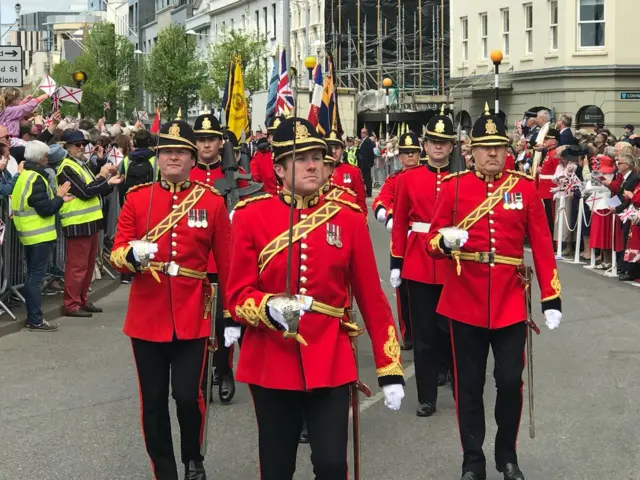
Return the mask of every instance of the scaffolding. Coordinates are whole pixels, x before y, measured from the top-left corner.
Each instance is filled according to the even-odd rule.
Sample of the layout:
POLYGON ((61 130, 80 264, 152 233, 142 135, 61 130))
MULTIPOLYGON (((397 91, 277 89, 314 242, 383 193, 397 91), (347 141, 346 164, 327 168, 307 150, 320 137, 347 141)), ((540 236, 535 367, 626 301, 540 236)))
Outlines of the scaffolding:
POLYGON ((354 1, 336 0, 325 0, 325 25, 329 26, 325 36, 327 47, 334 53, 337 64, 337 76, 338 86, 352 88, 359 92, 382 88, 382 80, 386 77, 391 78, 401 103, 407 103, 406 99, 420 95, 444 95, 449 66, 449 0, 358 0, 354 1))

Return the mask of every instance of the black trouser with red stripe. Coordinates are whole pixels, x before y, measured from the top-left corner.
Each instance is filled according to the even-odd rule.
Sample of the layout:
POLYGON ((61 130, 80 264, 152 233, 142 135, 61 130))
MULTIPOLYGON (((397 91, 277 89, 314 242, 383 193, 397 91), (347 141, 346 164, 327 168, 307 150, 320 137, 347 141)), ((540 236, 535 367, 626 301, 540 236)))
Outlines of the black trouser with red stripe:
POLYGON ((207 338, 192 340, 178 340, 171 342, 151 342, 132 338, 132 345, 138 373, 140 393, 143 432, 148 453, 150 457, 157 480, 178 480, 178 474, 174 455, 168 404, 169 386, 171 382, 172 395, 176 403, 177 416, 180 427, 181 449, 181 459, 183 463, 203 460, 200 449, 205 407, 200 386, 205 367, 204 361, 207 338))
POLYGON ((257 419, 259 434, 259 463, 261 480, 291 480, 295 472, 297 452, 303 417, 307 420, 313 468, 316 480, 333 480, 346 479, 348 474, 347 452, 349 425, 349 404, 350 397, 349 384, 333 388, 322 388, 308 392, 271 389, 250 385, 257 419))
POLYGON ((495 461, 497 466, 506 463, 517 463, 516 444, 523 404, 522 389, 523 385, 522 376, 525 364, 524 351, 527 332, 525 323, 521 322, 504 328, 492 330, 477 327, 455 321, 450 321, 455 370, 458 420, 464 455, 462 472, 472 471, 484 477, 486 470, 486 461, 482 448, 485 436, 485 417, 483 395, 486 373, 487 358, 491 346, 495 363, 493 374, 496 382, 497 395, 495 407, 495 417, 498 429, 495 441, 495 461))
POLYGON ((408 283, 409 282, 403 281, 400 286, 396 289, 397 307, 403 342, 409 341, 413 342, 412 328, 411 324, 410 301, 408 283))
POLYGON ((435 405, 437 400, 438 386, 438 373, 443 370, 442 365, 451 366, 452 362, 448 326, 448 319, 436 312, 443 286, 429 284, 407 280, 410 300, 414 350, 414 359, 418 397, 419 404, 431 403, 435 405))

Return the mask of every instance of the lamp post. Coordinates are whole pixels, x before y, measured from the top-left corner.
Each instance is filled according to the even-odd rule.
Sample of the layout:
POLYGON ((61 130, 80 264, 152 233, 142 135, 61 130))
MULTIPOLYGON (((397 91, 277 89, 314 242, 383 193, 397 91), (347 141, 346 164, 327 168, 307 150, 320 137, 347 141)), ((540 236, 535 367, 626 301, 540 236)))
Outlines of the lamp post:
POLYGON ((391 78, 387 77, 383 79, 382 85, 385 90, 386 94, 385 96, 386 104, 385 127, 386 141, 389 142, 389 106, 390 108, 389 99, 389 90, 393 83, 391 78))
POLYGON ((313 78, 313 71, 317 64, 316 58, 312 55, 308 55, 304 60, 304 64, 307 69, 309 73, 309 80, 308 84, 309 96, 309 102, 310 108, 313 98, 314 85, 313 78))
MULTIPOLYGON (((73 79, 76 85, 76 87, 80 89, 82 86, 87 80, 87 75, 85 72, 81 71, 75 71, 72 75, 72 79, 73 79)), ((81 117, 80 103, 78 103, 77 106, 78 113, 77 114, 78 119, 82 118, 81 117)))
POLYGON ((498 115, 500 111, 499 106, 499 67, 503 59, 503 55, 502 51, 498 50, 491 51, 490 57, 494 65, 495 87, 494 85, 495 93, 495 115, 498 115))

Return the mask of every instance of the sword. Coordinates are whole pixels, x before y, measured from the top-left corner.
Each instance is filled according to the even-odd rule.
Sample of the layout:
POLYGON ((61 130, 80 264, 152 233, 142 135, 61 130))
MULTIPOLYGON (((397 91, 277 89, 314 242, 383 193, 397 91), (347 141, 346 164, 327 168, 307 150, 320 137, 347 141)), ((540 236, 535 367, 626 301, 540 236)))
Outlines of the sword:
POLYGON ((518 268, 519 276, 525 288, 525 304, 527 315, 525 322, 529 330, 526 333, 526 353, 527 373, 528 393, 529 415, 529 434, 531 439, 535 438, 534 396, 534 379, 533 356, 533 337, 532 333, 540 334, 540 329, 533 319, 531 298, 532 268, 527 266, 522 266, 518 268))
POLYGON ((202 435, 200 454, 205 457, 207 449, 208 425, 210 413, 211 388, 213 364, 213 355, 216 349, 215 344, 215 333, 217 308, 218 284, 216 283, 211 285, 211 298, 208 306, 211 322, 210 335, 207 340, 207 364, 206 375, 205 410, 204 427, 202 435))
MULTIPOLYGON (((353 445, 354 467, 354 480, 360 480, 360 439, 359 394, 362 393, 367 397, 371 397, 372 393, 369 387, 364 383, 359 380, 359 371, 358 352, 357 337, 363 333, 362 329, 358 328, 352 331, 348 331, 356 365, 356 371, 358 375, 358 379, 350 385, 350 392, 352 412, 353 428, 353 445)), ((353 297, 351 296, 350 308, 347 311, 347 320, 352 324, 357 326, 356 312, 353 307, 353 297)))

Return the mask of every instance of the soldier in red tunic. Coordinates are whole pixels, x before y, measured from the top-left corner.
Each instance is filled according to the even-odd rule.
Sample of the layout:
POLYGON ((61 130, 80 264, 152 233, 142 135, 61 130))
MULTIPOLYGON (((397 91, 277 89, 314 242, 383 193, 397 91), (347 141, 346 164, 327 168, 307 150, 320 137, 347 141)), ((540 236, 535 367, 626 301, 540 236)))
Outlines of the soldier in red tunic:
POLYGON ((254 181, 259 183, 263 183, 265 192, 274 195, 278 192, 278 185, 276 181, 276 176, 274 171, 273 156, 270 145, 271 138, 278 125, 284 120, 284 116, 278 116, 273 118, 267 128, 268 138, 264 141, 258 141, 258 150, 254 155, 251 161, 250 166, 251 173, 254 181))
POLYGON ((223 198, 211 187, 200 182, 189 181, 189 174, 195 162, 196 140, 192 129, 186 122, 177 120, 163 125, 160 130, 157 156, 162 181, 154 185, 145 184, 130 189, 119 220, 110 261, 120 273, 134 274, 123 332, 131 339, 139 380, 143 433, 155 476, 159 480, 178 480, 178 475, 173 450, 168 403, 170 382, 179 422, 181 437, 181 459, 185 466, 185 480, 206 480, 200 449, 206 408, 201 388, 210 324, 212 292, 207 275, 207 264, 211 253, 215 257, 220 288, 219 303, 224 304, 230 253, 230 226, 223 198))
MULTIPOLYGON (((408 170, 398 177, 396 188, 391 248, 391 284, 398 288, 404 281, 408 284, 418 399, 417 416, 426 417, 433 415, 436 410, 438 384, 446 384, 447 374, 452 366, 448 332, 448 319, 436 313, 448 263, 447 259, 432 259, 427 252, 427 240, 433 216, 435 203, 440 193, 442 182, 449 172, 449 159, 455 138, 453 123, 444 113, 444 106, 441 113, 432 117, 428 123, 426 134, 426 150, 429 158, 425 164, 408 170)), ((413 150, 417 156, 419 148, 415 134, 405 134, 399 141, 401 156, 413 150)))
POLYGON ((537 187, 538 193, 543 202, 546 216, 551 233, 553 234, 555 211, 555 204, 551 190, 557 186, 553 181, 553 177, 560 162, 560 156, 556 149, 559 143, 560 134, 557 129, 549 129, 542 147, 542 164, 537 173, 537 187))
POLYGON ((344 187, 354 192, 356 197, 356 203, 362 210, 366 219, 368 210, 366 200, 366 195, 364 182, 361 170, 357 167, 349 164, 344 157, 345 146, 343 141, 339 136, 336 131, 332 131, 326 139, 325 139, 330 151, 329 153, 333 158, 335 162, 335 167, 331 177, 332 184, 344 187))
POLYGON ((261 480, 292 480, 295 471, 296 453, 303 417, 307 418, 315 478, 319 480, 346 479, 350 384, 357 380, 358 374, 348 332, 357 333, 357 327, 345 320, 345 309, 349 304, 349 286, 357 302, 372 342, 379 383, 383 388, 386 406, 397 411, 404 395, 400 348, 390 307, 378 282, 370 282, 378 276, 372 244, 362 214, 345 201, 320 196, 320 190, 324 181, 323 162, 327 146, 310 122, 299 118, 287 118, 276 130, 273 143, 276 173, 283 183, 283 191, 279 196, 244 203, 235 213, 232 224, 232 254, 228 296, 233 317, 247 325, 239 360, 237 379, 249 384, 255 407, 259 433, 259 466, 261 480), (293 204, 294 217, 293 244, 289 244, 289 219, 293 204), (291 296, 286 296, 286 272, 290 267, 291 296), (293 155, 294 141, 296 167, 293 177, 293 155))
POLYGON ((495 361, 494 376, 497 388, 495 414, 498 430, 495 442, 495 460, 498 471, 502 472, 505 480, 523 480, 516 452, 516 443, 522 408, 522 374, 524 367, 524 350, 527 333, 525 298, 525 287, 520 277, 525 235, 530 242, 542 299, 542 308, 549 329, 557 328, 562 318, 560 294, 561 290, 548 225, 540 220, 544 215, 544 209, 532 178, 518 172, 504 170, 508 140, 502 120, 491 115, 487 106, 485 113, 475 122, 472 132, 472 146, 476 169, 475 174, 465 171, 445 180, 437 200, 426 247, 434 259, 451 258, 437 311, 450 319, 455 371, 457 410, 463 452, 462 480, 486 480, 486 461, 482 448, 485 435, 485 423, 483 397, 488 353, 491 347, 495 361))

